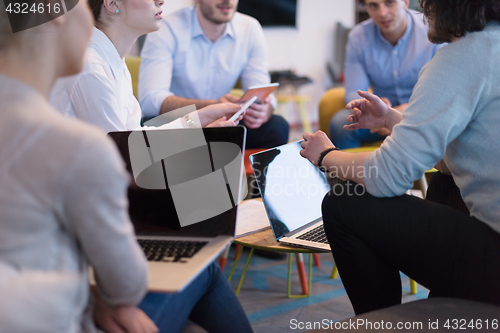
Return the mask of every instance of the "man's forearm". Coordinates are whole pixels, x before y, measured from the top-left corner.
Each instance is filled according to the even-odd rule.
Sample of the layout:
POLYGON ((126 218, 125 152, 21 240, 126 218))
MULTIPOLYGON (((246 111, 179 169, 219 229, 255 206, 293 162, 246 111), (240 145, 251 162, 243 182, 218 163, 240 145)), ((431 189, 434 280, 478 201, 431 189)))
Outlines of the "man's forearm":
POLYGON ((198 110, 207 106, 218 103, 218 100, 211 100, 193 99, 189 99, 176 96, 168 96, 163 102, 161 106, 160 113, 161 114, 178 109, 179 108, 194 104, 196 105, 196 109, 198 110))

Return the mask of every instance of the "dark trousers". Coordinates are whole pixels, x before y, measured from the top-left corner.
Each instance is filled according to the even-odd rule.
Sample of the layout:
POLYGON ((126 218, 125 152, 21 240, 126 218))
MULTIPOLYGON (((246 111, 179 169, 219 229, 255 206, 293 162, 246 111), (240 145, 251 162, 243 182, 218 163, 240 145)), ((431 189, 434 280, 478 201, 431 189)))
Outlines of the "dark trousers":
POLYGON ((334 186, 335 194, 329 193, 325 198, 322 206, 325 230, 344 285, 355 312, 359 314, 401 303, 402 294, 399 270, 430 290, 433 296, 461 298, 486 302, 500 305, 500 234, 479 220, 448 206, 405 195, 392 198, 376 198, 367 193, 357 195, 352 193, 363 193, 359 187, 354 191, 354 184, 344 182, 334 186))
MULTIPOLYGON (((285 144, 288 142, 289 132, 289 125, 287 121, 282 117, 277 115, 273 115, 266 123, 262 124, 259 128, 253 129, 247 128, 247 134, 246 147, 247 149, 260 148, 271 148, 285 144)), ((239 123, 246 127, 243 121, 239 123)))
POLYGON ((435 172, 432 177, 427 191, 426 200, 432 201, 438 203, 446 205, 456 209, 468 215, 471 215, 461 196, 460 190, 456 185, 452 176, 446 175, 439 172, 435 172))

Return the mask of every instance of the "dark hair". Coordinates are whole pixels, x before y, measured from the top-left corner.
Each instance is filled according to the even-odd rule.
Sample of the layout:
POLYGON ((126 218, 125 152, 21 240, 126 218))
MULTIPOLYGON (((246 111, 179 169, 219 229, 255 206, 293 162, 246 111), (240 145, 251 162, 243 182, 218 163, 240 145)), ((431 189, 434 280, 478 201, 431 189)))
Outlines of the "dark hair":
POLYGON ((432 20, 435 29, 433 42, 450 42, 453 37, 459 38, 464 36, 468 32, 482 31, 489 21, 500 20, 500 0, 419 0, 426 17, 432 20))
POLYGON ((102 6, 103 4, 103 0, 88 0, 88 3, 93 14, 95 22, 98 22, 101 11, 102 6))

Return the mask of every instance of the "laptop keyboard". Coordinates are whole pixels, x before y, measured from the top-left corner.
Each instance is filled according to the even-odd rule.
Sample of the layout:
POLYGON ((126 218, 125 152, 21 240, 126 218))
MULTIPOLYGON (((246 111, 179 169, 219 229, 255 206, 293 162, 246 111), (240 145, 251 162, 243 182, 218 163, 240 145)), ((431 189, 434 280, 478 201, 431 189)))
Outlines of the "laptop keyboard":
POLYGON ((310 241, 320 243, 329 244, 324 231, 323 225, 321 225, 300 236, 297 239, 310 241))
POLYGON ((148 261, 177 262, 186 262, 183 258, 190 258, 199 251, 202 247, 209 242, 185 241, 161 240, 144 240, 142 239, 137 241, 144 251, 148 261))

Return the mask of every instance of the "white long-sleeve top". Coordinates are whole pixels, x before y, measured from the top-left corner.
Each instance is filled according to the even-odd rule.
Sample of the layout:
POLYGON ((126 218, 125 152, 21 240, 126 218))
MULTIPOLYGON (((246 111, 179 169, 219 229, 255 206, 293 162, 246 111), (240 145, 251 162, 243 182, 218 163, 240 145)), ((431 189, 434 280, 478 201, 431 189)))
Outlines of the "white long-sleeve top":
POLYGON ((88 264, 93 266, 100 296, 110 304, 138 304, 147 290, 147 262, 135 239, 133 228, 128 216, 126 192, 129 179, 117 149, 102 131, 81 122, 63 116, 51 107, 42 95, 16 80, 0 75, 0 332, 92 332, 95 328, 85 312, 89 299, 88 264))
MULTIPOLYGON (((120 56, 116 48, 109 38, 101 31, 94 27, 93 33, 85 55, 85 62, 83 71, 77 75, 59 79, 52 90, 50 100, 51 104, 62 113, 82 120, 97 126, 107 132, 133 130, 141 128, 140 123, 142 115, 140 106, 133 94, 131 76, 124 60, 120 56)), ((189 127, 179 119, 177 119, 158 128, 164 129, 189 127)), ((197 127, 201 127, 198 116, 192 112, 191 118, 197 127)))

